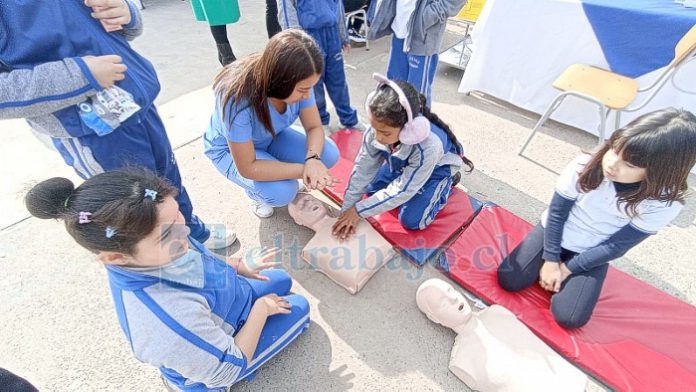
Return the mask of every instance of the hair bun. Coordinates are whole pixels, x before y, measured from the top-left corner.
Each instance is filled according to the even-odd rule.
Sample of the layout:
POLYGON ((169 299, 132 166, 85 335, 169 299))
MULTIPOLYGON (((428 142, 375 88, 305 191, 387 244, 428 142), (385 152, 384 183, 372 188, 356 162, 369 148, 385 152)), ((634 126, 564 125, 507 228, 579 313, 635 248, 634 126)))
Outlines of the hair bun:
POLYGON ((66 178, 59 177, 56 177, 43 181, 36 185, 29 191, 25 197, 25 205, 31 215, 41 219, 57 219, 67 212, 67 208, 65 205, 66 200, 73 194, 75 187, 72 181, 66 178))

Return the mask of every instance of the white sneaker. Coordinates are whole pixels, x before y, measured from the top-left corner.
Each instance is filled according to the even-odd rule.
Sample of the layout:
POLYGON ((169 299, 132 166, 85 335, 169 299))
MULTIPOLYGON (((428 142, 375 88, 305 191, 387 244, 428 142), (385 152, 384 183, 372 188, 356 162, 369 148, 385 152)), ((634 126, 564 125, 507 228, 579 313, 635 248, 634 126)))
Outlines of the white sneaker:
POLYGON ((325 124, 327 125, 322 125, 324 132, 325 136, 328 137, 333 133, 331 128, 329 124, 325 124))
POLYGON ((273 215, 274 211, 273 207, 261 201, 251 200, 250 202, 252 209, 255 215, 256 215, 260 218, 267 218, 273 215))
POLYGON ((209 225, 210 237, 205 241, 203 245, 207 248, 213 250, 224 249, 230 246, 236 241, 237 237, 233 230, 224 225, 209 225))
POLYGON ((309 191, 309 190, 304 183, 302 179, 298 179, 298 193, 308 193, 309 191))
POLYGON ((367 131, 367 125, 359 121, 359 122, 352 126, 342 126, 344 129, 356 131, 363 132, 367 131))

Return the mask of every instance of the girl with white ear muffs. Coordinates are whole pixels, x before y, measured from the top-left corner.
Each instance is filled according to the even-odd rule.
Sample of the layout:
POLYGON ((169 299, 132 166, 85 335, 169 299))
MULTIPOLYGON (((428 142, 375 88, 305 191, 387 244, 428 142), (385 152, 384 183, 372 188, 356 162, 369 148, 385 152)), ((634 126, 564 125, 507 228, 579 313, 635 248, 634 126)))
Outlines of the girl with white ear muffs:
POLYGON ((426 98, 407 82, 390 80, 380 74, 373 74, 373 78, 379 83, 375 91, 370 94, 365 103, 371 126, 365 133, 362 146, 355 163, 344 198, 341 214, 333 228, 333 235, 345 240, 352 235, 359 220, 399 207, 399 221, 406 229, 423 230, 435 219, 438 212, 445 206, 452 188, 459 180, 459 172, 463 164, 473 171, 473 163, 463 155, 463 148, 448 125, 430 110, 426 103, 426 98))

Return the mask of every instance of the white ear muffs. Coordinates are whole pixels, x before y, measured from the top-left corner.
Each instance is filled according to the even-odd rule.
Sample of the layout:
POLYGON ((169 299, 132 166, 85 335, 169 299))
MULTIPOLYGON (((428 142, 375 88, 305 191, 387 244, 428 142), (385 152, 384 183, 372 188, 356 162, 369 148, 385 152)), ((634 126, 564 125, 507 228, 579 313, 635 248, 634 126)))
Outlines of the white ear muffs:
POLYGON ((404 92, 395 82, 378 73, 373 73, 373 78, 379 83, 376 90, 370 93, 367 98, 365 104, 366 113, 371 117, 372 115, 369 108, 369 104, 377 90, 383 85, 387 85, 393 89, 397 94, 401 105, 406 111, 408 121, 403 127, 399 135, 399 141, 404 144, 417 144, 425 140, 431 132, 429 120, 420 114, 414 118, 412 110, 407 98, 404 92))

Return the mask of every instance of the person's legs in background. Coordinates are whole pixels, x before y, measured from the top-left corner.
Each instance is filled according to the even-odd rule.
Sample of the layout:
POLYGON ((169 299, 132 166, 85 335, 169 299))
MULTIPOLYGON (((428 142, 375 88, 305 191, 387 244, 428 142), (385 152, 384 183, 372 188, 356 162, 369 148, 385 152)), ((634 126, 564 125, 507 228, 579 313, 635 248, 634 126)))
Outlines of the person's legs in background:
POLYGON ((322 33, 322 29, 309 29, 305 31, 315 40, 321 51, 324 59, 325 66, 324 70, 319 80, 315 85, 313 89, 315 97, 315 101, 320 115, 321 121, 327 135, 330 133, 328 129, 330 121, 330 115, 326 108, 325 83, 326 79, 327 69, 326 65, 330 60, 326 50, 325 51, 324 37, 322 33))
POLYGON ((281 31, 281 28, 278 21, 278 13, 276 0, 266 0, 266 24, 267 34, 269 39, 276 34, 281 31))
POLYGON ((394 80, 407 80, 409 76, 409 67, 408 56, 403 50, 404 40, 400 39, 393 35, 387 69, 387 78, 394 80))
POLYGON ((144 168, 150 170, 167 179, 179 191, 176 198, 187 225, 191 231, 190 236, 211 249, 226 248, 236 240, 236 235, 224 225, 212 225, 211 230, 194 214, 192 204, 186 189, 183 185, 177 163, 165 129, 155 107, 151 106, 149 110, 142 115, 141 122, 128 126, 121 126, 111 133, 101 136, 94 134, 84 136, 79 138, 53 139, 54 145, 68 164, 72 166, 81 177, 88 178, 104 171, 128 168, 144 168))
MULTIPOLYGON (((320 31, 321 38, 320 45, 325 53, 325 65, 322 80, 326 87, 327 92, 333 103, 341 124, 342 128, 356 128, 358 125, 358 120, 357 111, 350 104, 350 98, 346 78, 340 38, 336 29, 327 28, 320 31)), ((328 112, 326 122, 328 125, 328 112)), ((360 130, 365 131, 364 126, 360 130)), ((324 123, 324 117, 321 122, 324 123)))
POLYGON ((234 54, 227 35, 227 29, 226 25, 219 25, 215 26, 210 26, 211 33, 216 43, 218 54, 218 59, 222 66, 224 66, 236 60, 236 58, 234 54))
POLYGON ((424 94, 427 99, 428 106, 431 106, 431 90, 437 67, 439 57, 437 53, 429 56, 425 56, 407 55, 408 73, 406 80, 416 88, 420 93, 424 94))

